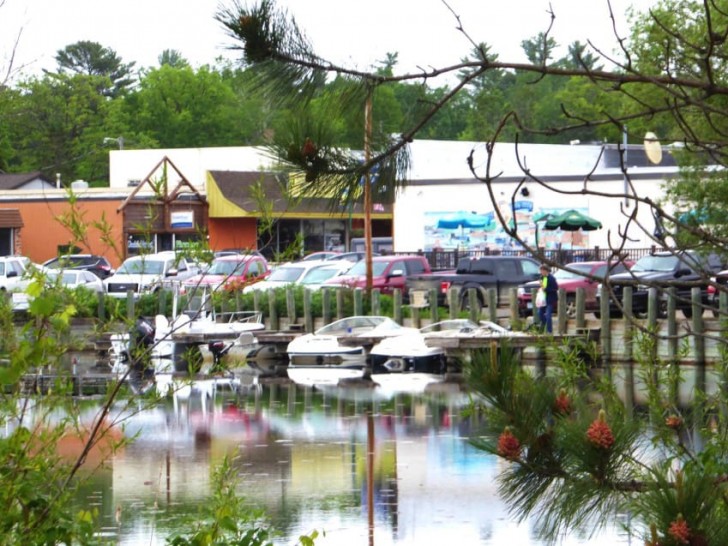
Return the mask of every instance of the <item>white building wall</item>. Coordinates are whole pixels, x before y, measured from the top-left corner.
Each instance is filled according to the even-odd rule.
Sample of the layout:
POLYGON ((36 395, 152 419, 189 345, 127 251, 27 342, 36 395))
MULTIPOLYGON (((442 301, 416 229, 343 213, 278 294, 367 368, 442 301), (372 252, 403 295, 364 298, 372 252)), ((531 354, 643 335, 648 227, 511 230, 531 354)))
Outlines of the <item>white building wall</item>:
MULTIPOLYGON (((478 181, 468 165, 471 152, 476 176, 485 177, 486 156, 483 144, 455 142, 417 141, 411 145, 410 183, 397 194, 394 210, 394 250, 400 252, 423 250, 426 246, 425 227, 429 215, 436 213, 474 212, 481 215, 494 211, 493 200, 500 205, 500 210, 507 219, 511 214, 511 200, 532 202, 534 216, 538 211, 577 209, 601 221, 604 228, 587 233, 588 247, 618 245, 627 228, 630 237, 625 246, 632 248, 649 246, 654 243, 639 225, 651 234, 654 229, 654 220, 648 207, 638 204, 635 218, 628 220, 635 207, 635 202, 624 205, 625 181, 620 169, 599 168, 601 146, 520 145, 518 149, 521 165, 518 161, 514 144, 497 144, 491 160, 491 176, 498 175, 492 184, 493 196, 489 194, 486 183, 478 181), (527 178, 522 171, 522 166, 544 182, 544 186, 527 178), (517 192, 518 183, 524 179, 528 194, 527 198, 517 192), (589 174, 602 179, 584 183, 589 174), (580 193, 585 188, 590 192, 598 192, 604 196, 580 193)), ((665 178, 675 174, 676 167, 632 167, 627 170, 634 178, 632 182, 639 196, 658 201, 664 196, 663 186, 665 178)))
MULTIPOLYGON (((219 170, 242 171, 269 170, 274 163, 265 149, 253 147, 219 147, 211 148, 146 149, 142 150, 110 150, 110 188, 127 188, 132 181, 141 181, 150 174, 166 155, 189 182, 199 190, 205 191, 206 171, 219 170)), ((170 173, 169 187, 174 187, 180 179, 175 173, 170 173)))

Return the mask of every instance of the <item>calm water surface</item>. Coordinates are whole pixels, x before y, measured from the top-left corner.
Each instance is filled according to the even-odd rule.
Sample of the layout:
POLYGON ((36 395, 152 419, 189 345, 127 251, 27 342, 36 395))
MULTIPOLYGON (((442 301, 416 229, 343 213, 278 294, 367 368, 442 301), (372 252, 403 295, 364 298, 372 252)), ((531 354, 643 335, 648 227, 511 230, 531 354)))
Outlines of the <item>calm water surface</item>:
MULTIPOLYGON (((238 394, 218 392, 213 396, 198 392, 170 398, 164 406, 130 415, 125 434, 137 436, 82 492, 81 504, 98 506, 103 516, 105 535, 122 545, 161 545, 183 516, 197 513, 209 494, 212 471, 226 455, 234 458, 234 465, 240 477, 240 493, 252 506, 263 507, 282 535, 275 544, 294 545, 299 535, 317 530, 326 534, 315 541, 317 545, 347 545, 398 546, 446 544, 456 539, 459 546, 480 545, 539 546, 545 543, 536 537, 528 521, 519 525, 510 518, 496 491, 496 476, 504 463, 471 447, 466 439, 478 430, 477 418, 465 418, 461 411, 468 405, 468 396, 456 391, 427 394, 383 394, 369 389, 323 391, 293 385, 247 388, 238 394), (372 487, 374 509, 372 529, 367 508, 367 445, 374 446, 372 487)), ((622 531, 610 530, 590 539, 574 536, 565 538, 559 544, 613 545, 639 543, 622 531)))

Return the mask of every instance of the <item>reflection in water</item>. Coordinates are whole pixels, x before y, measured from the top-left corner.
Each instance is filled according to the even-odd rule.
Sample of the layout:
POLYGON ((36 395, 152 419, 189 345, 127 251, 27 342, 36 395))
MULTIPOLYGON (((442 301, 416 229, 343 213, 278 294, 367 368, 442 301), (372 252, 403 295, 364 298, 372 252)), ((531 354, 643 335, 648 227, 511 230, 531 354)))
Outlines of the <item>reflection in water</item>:
MULTIPOLYGON (((398 395, 378 400, 371 390, 330 390, 325 392, 299 386, 273 386, 210 398, 192 395, 184 399, 170 399, 165 406, 130 415, 126 431, 137 438, 114 458, 109 471, 101 474, 84 491, 80 502, 97 506, 104 516, 105 533, 121 544, 163 544, 171 529, 178 531, 181 518, 198 512, 210 490, 212 468, 229 454, 241 478, 240 493, 250 505, 264 508, 282 535, 275 544, 295 544, 298 536, 316 529, 327 534, 316 541, 318 545, 362 544, 399 546, 421 544, 444 544, 455 539, 463 546, 501 544, 542 545, 527 522, 519 525, 510 519, 496 492, 496 476, 504 463, 471 447, 466 438, 478 429, 478 417, 464 417, 462 411, 469 399, 461 393, 398 395)), ((560 544, 629 544, 626 534, 606 533, 600 539, 571 537, 560 544)))

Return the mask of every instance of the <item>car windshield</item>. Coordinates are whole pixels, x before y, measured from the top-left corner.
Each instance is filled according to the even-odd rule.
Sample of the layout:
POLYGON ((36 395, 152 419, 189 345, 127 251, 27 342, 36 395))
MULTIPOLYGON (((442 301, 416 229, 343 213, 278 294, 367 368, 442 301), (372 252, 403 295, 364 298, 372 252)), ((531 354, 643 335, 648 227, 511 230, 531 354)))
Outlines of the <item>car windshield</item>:
POLYGON ((267 280, 274 282, 294 282, 299 279, 305 270, 303 267, 281 266, 272 271, 267 280))
POLYGON ((207 272, 207 274, 214 275, 230 276, 231 275, 240 275, 244 269, 245 263, 241 261, 233 260, 214 260, 207 272))
MULTIPOLYGON (((366 260, 361 260, 352 266, 352 268, 345 274, 348 276, 366 276, 366 260)), ((372 272, 373 276, 381 276, 384 272, 388 266, 388 262, 384 261, 380 261, 378 262, 372 262, 372 272)))
POLYGON ((337 275, 342 270, 337 267, 318 267, 308 271, 301 280, 301 284, 319 284, 337 275))
POLYGON ((165 261, 141 258, 143 259, 134 259, 125 261, 116 273, 123 274, 135 274, 158 275, 163 274, 165 261))
POLYGON ((672 255, 662 255, 660 256, 654 255, 644 256, 637 261, 633 266, 632 271, 639 272, 669 272, 675 270, 676 267, 679 261, 679 257, 672 255))
POLYGON ((554 276, 557 280, 576 279, 584 278, 585 275, 589 275, 592 269, 592 265, 576 264, 570 264, 565 266, 578 272, 567 271, 563 269, 557 270, 554 274, 554 276))

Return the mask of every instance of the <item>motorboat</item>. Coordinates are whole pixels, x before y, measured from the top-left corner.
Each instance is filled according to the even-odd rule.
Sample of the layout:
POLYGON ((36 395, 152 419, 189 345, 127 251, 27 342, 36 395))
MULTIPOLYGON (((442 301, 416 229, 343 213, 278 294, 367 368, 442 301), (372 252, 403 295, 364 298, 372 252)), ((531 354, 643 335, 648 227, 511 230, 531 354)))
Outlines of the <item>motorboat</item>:
POLYGON ((129 366, 140 368, 152 368, 154 374, 180 372, 198 372, 209 356, 212 362, 210 369, 215 370, 221 366, 222 358, 229 353, 236 352, 242 360, 251 352, 259 348, 254 332, 265 329, 261 313, 250 311, 238 311, 222 314, 216 313, 210 299, 210 294, 204 286, 198 295, 188 293, 188 305, 181 314, 177 312, 178 295, 175 291, 172 320, 161 314, 155 316, 153 322, 145 318, 138 319, 130 332, 111 335, 110 363, 116 374, 124 373, 129 366))
POLYGON ((317 330, 313 333, 301 335, 290 342, 287 347, 289 361, 287 372, 290 379, 297 383, 306 385, 327 384, 338 384, 340 380, 361 379, 365 375, 367 360, 367 345, 373 340, 378 340, 392 336, 397 336, 418 331, 413 328, 405 328, 389 317, 381 316, 353 316, 336 321, 317 330), (357 344, 357 338, 362 342, 357 344))
POLYGON ((467 319, 452 319, 433 323, 415 331, 392 337, 387 337, 372 347, 370 352, 371 374, 372 380, 383 388, 412 392, 421 392, 430 383, 444 381, 448 365, 447 355, 442 347, 428 346, 425 341, 427 335, 434 332, 441 334, 448 332, 473 332, 480 328, 479 324, 467 319))

